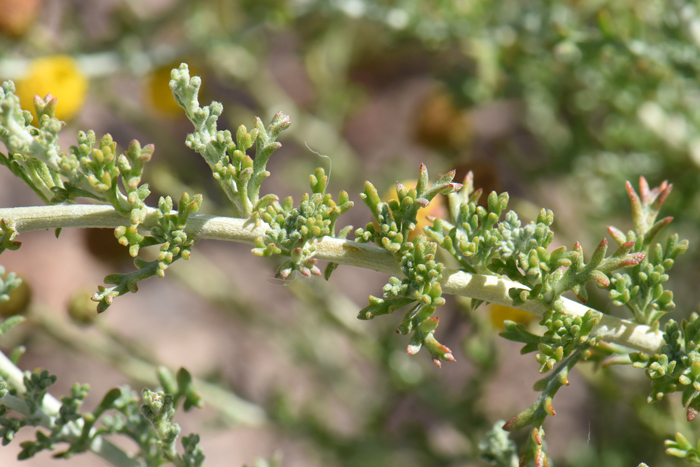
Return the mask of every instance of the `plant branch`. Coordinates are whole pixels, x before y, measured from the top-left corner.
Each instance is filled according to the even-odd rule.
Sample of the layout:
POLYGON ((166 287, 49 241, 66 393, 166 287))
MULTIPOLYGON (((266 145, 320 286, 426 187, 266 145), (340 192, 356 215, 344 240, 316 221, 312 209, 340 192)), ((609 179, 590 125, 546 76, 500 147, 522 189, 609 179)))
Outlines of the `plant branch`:
MULTIPOLYGON (((123 450, 102 436, 97 436, 91 445, 89 449, 114 467, 143 467, 140 462, 132 458, 123 450)), ((23 382, 24 374, 4 353, 0 351, 0 370, 3 379, 20 393, 24 393, 26 389, 23 382)), ((47 393, 43 399, 41 410, 41 426, 50 430, 54 419, 59 413, 61 403, 51 395, 47 393)), ((26 416, 33 415, 25 402, 19 398, 8 393, 0 401, 15 411, 26 416)), ((74 422, 69 422, 68 428, 73 436, 77 438, 82 434, 81 426, 74 422)))
MULTIPOLYGON (((98 205, 59 205, 0 209, 0 219, 12 220, 18 233, 29 231, 59 228, 115 228, 129 222, 110 206, 98 205)), ((511 288, 525 288, 522 284, 498 276, 475 274, 446 269, 443 275, 442 287, 445 293, 465 296, 516 308, 541 316, 546 309, 543 305, 531 300, 519 305, 514 304, 508 293, 511 288)), ((384 249, 370 244, 362 244, 347 240, 325 237, 315 242, 315 259, 369 269, 401 277, 400 268, 393 255, 384 249)), ((263 236, 268 227, 263 223, 255 224, 249 220, 207 215, 195 213, 189 216, 186 231, 197 239, 212 239, 253 244, 256 238, 263 236)), ((653 331, 650 327, 601 313, 601 321, 590 335, 609 342, 626 346, 647 353, 656 354, 662 343, 661 333, 653 331)), ((576 316, 583 316, 590 308, 582 304, 563 298, 566 312, 576 316)), ((148 208, 144 227, 149 228, 157 222, 156 209, 148 208)))

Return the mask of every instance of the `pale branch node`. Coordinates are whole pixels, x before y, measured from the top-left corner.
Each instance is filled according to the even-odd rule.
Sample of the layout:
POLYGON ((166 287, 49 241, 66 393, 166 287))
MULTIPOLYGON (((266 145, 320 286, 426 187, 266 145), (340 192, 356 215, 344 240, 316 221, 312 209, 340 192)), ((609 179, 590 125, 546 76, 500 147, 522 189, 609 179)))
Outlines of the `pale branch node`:
MULTIPOLYGON (((115 228, 129 222, 110 206, 98 205, 57 205, 51 206, 8 208, 0 209, 0 219, 11 220, 17 232, 61 228, 115 228)), ((442 289, 445 293, 464 296, 512 307, 541 316, 546 309, 544 305, 531 300, 519 305, 514 304, 508 293, 511 288, 528 289, 524 285, 499 276, 474 274, 446 269, 443 275, 442 289)), ((362 244, 352 241, 326 237, 315 241, 315 259, 369 269, 401 277, 401 271, 393 255, 383 248, 370 244, 362 244)), ((189 216, 185 231, 198 239, 212 239, 253 244, 256 238, 264 235, 268 226, 260 221, 257 225, 250 220, 216 216, 194 213, 189 216)), ((600 321, 590 336, 651 354, 657 354, 663 342, 661 333, 647 326, 600 313, 600 321)), ((583 316, 590 308, 573 300, 562 298, 567 313, 576 316, 583 316)), ((143 227, 149 228, 157 222, 156 209, 150 207, 143 227)))

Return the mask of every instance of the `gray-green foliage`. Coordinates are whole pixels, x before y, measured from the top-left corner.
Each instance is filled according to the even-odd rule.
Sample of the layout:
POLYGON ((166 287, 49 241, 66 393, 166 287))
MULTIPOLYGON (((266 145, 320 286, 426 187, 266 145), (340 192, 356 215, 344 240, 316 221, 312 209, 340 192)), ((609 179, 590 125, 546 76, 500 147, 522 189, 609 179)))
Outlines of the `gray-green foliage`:
MULTIPOLYGON (((162 276, 165 269, 172 261, 189 256, 189 249, 193 242, 184 229, 189 214, 196 212, 201 203, 201 196, 190 197, 186 193, 182 196, 175 219, 171 219, 172 202, 169 197, 161 198, 155 218, 149 217, 149 209, 145 201, 150 193, 147 184, 141 183, 144 166, 151 158, 154 150, 152 145, 143 147, 134 139, 123 154, 118 154, 117 145, 110 135, 103 136, 98 142, 93 131, 78 133, 78 146, 72 146, 67 154, 58 146, 58 134, 64 124, 55 117, 56 98, 35 99, 34 105, 38 118, 38 126, 33 126, 31 112, 21 109, 12 82, 5 82, 0 93, 0 139, 8 149, 8 155, 0 154, 0 162, 25 181, 42 199, 51 204, 72 203, 81 198, 90 198, 110 205, 125 218, 124 225, 115 229, 115 235, 120 243, 128 247, 131 256, 137 257, 140 248, 152 245, 161 245, 161 253, 157 262, 149 262, 136 257, 135 263, 138 270, 133 273, 107 276, 104 282, 117 285, 109 288, 100 287, 93 299, 99 302, 99 310, 104 311, 116 296, 137 290, 137 282, 153 275, 162 276), (143 235, 144 230, 152 235, 143 235)), ((1 220, 0 227, 3 235, 0 249, 15 249, 19 247, 11 221, 1 220)))
POLYGON ((232 203, 234 217, 247 218, 280 198, 273 194, 260 197, 261 184, 270 174, 266 169, 266 165, 273 152, 282 145, 276 140, 280 133, 291 125, 290 117, 280 112, 275 115, 270 125, 266 128, 260 119, 256 118, 254 129, 249 132, 243 124, 237 130, 235 143, 229 130, 218 130, 217 121, 223 110, 223 106, 217 102, 213 102, 208 106, 200 107, 198 97, 201 81, 198 76, 190 77, 188 66, 183 63, 179 68, 172 71, 170 86, 177 101, 195 127, 195 132, 188 135, 186 145, 201 155, 210 167, 214 176, 232 203), (255 146, 255 157, 251 158, 245 152, 255 146))
POLYGON ((181 369, 175 377, 162 368, 158 373, 162 384, 170 389, 158 391, 143 390, 141 398, 128 387, 115 388, 107 392, 94 410, 90 412, 81 412, 81 407, 90 389, 88 385, 78 384, 73 385, 70 396, 62 397, 58 413, 48 413, 43 403, 48 390, 56 381, 57 377, 45 371, 25 374, 23 391, 8 387, 6 381, 0 381, 0 433, 3 445, 10 444, 19 430, 25 427, 37 427, 36 439, 22 442, 19 460, 27 459, 44 450, 53 451, 53 457, 68 459, 74 455, 88 451, 102 444, 109 435, 123 435, 137 444, 138 450, 134 455, 111 460, 119 465, 155 467, 165 464, 171 464, 177 467, 202 467, 204 456, 199 445, 199 436, 194 434, 181 438, 182 454, 177 449, 177 442, 180 437, 180 428, 172 419, 179 401, 184 399, 184 410, 201 406, 199 397, 192 387, 191 378, 186 370, 181 369), (11 408, 22 416, 11 414, 11 408), (58 446, 66 446, 63 450, 57 451, 58 446))
MULTIPOLYGON (((609 255, 606 240, 601 241, 587 262, 581 245, 548 249, 553 241, 553 213, 542 208, 536 220, 523 226, 515 211, 506 212, 509 194, 492 192, 484 206, 479 205, 481 190, 474 190, 471 173, 462 184, 453 182, 455 171, 448 172, 431 185, 426 167, 421 165, 415 189, 397 183, 397 200, 383 201, 369 181, 360 196, 376 220, 355 231, 356 243, 374 242, 392 254, 402 273, 384 285, 382 298, 370 296, 369 305, 360 311, 359 319, 370 319, 408 306, 396 332, 409 335, 408 354, 415 354, 423 347, 437 365, 455 359, 451 350, 436 340, 437 307, 443 305, 442 284, 445 265, 437 259, 441 247, 463 272, 507 277, 523 286, 510 290, 510 297, 516 305, 535 300, 546 308, 540 324, 547 328, 541 337, 510 321, 501 336, 524 344, 523 353, 536 351, 541 373, 552 372, 534 386, 542 394, 532 405, 503 425, 506 430, 532 426, 521 456, 521 464, 546 465, 543 422, 554 413, 552 399, 560 388, 568 384, 568 372, 580 361, 588 359, 598 340, 590 336, 602 313, 591 310, 579 318, 567 314, 561 295, 571 290, 583 303, 588 297, 586 286, 590 281, 607 290, 613 305, 626 305, 637 322, 658 327, 658 318, 674 307, 671 291, 664 290, 665 273, 688 244, 671 235, 665 247, 652 241, 671 219, 655 220, 671 187, 665 183, 651 191, 642 177, 639 196, 628 183, 635 229, 627 235, 612 227, 608 230, 620 246, 609 255), (449 219, 433 219, 433 225, 414 237, 418 212, 440 194, 449 198, 449 219), (625 273, 612 273, 625 267, 625 273)), ((163 276, 165 269, 177 259, 189 257, 195 238, 186 230, 188 218, 200 208, 202 197, 183 194, 175 212, 171 197, 161 198, 156 209, 147 206, 148 186, 141 183, 143 167, 154 151, 135 142, 118 157, 116 144, 108 134, 97 145, 93 132, 79 134, 79 145, 63 155, 55 142, 60 126, 54 116, 55 100, 36 101, 39 127, 32 127, 30 114, 21 110, 10 83, 5 83, 0 100, 0 139, 8 147, 8 155, 0 155, 0 160, 50 203, 70 203, 83 196, 112 205, 126 220, 114 234, 135 258, 142 247, 161 245, 157 260, 135 259, 136 272, 106 276, 105 282, 115 287, 100 287, 94 298, 103 312, 116 296, 138 290, 138 282, 154 275, 163 276)), ((261 182, 270 175, 265 164, 280 145, 275 138, 291 124, 288 116, 278 113, 267 128, 257 119, 253 131, 239 126, 234 143, 231 132, 216 127, 223 108, 218 102, 201 108, 197 99, 201 80, 190 75, 186 64, 172 71, 171 90, 196 129, 187 138, 187 145, 202 156, 232 203, 232 213, 255 225, 268 227, 265 234, 256 238, 253 253, 263 256, 282 255, 289 258, 279 267, 278 276, 286 279, 295 270, 306 276, 321 275, 315 257, 315 242, 326 237, 346 238, 349 226, 336 233, 337 218, 353 206, 346 191, 340 193, 336 202, 326 191, 329 180, 322 168, 310 176, 311 194, 305 194, 296 208, 291 197, 280 203, 277 194, 260 195, 261 182), (254 146, 255 158, 245 154, 254 146)), ((106 419, 104 433, 123 432, 137 440, 148 465, 157 465, 161 458, 178 465, 197 466, 204 460, 197 448, 197 435, 183 439, 184 455, 175 450, 180 428, 171 421, 179 397, 185 397, 186 409, 198 403, 187 377, 175 380, 160 375, 165 392, 143 391, 144 404, 138 412, 131 393, 115 389, 105 396, 97 414, 80 415, 77 410, 87 389, 76 385, 73 396, 65 401, 60 422, 65 424, 83 420, 78 438, 48 426, 52 433, 37 435, 37 440, 25 446, 26 457, 60 442, 70 443, 64 457, 87 450, 94 432, 90 429, 104 410, 115 410, 122 415, 106 419)), ((695 318, 680 331, 673 321, 667 326, 666 343, 658 355, 631 354, 636 366, 647 368, 657 399, 668 393, 682 389, 688 410, 698 411, 700 362, 695 343, 699 320, 695 318)), ((11 438, 20 426, 41 423, 33 416, 53 378, 47 373, 27 378, 25 403, 30 410, 24 418, 6 419, 5 436, 11 438)), ((2 249, 17 249, 16 232, 11 221, 2 220, 2 249)))
MULTIPOLYGON (((354 204, 349 199, 347 192, 341 191, 336 202, 325 191, 329 180, 322 168, 318 168, 310 177, 311 194, 304 194, 298 207, 294 207, 292 197, 287 197, 281 204, 275 201, 256 213, 255 219, 264 221, 270 228, 263 237, 256 238, 253 253, 260 256, 269 256, 275 254, 285 254, 291 258, 278 268, 277 276, 285 279, 294 271, 298 271, 305 276, 320 275, 320 269, 316 266, 317 260, 313 258, 315 248, 312 240, 327 237, 336 237, 336 222, 339 216, 351 208, 354 204)), ((348 226, 342 229, 338 236, 344 239, 352 227, 348 226)))
POLYGON ((493 427, 478 444, 481 457, 492 465, 498 467, 517 467, 519 464, 517 451, 517 447, 514 441, 509 438, 509 433, 503 429, 505 422, 500 420, 495 423, 493 427))
POLYGON ((635 229, 626 234, 612 226, 607 229, 620 246, 633 244, 633 251, 643 253, 646 257, 626 274, 615 274, 610 283, 610 298, 615 305, 624 305, 633 313, 637 322, 654 325, 661 316, 674 309, 673 294, 670 290, 665 290, 663 285, 668 279, 666 271, 671 269, 677 257, 688 249, 688 241, 679 239, 678 234, 671 235, 667 240, 665 246, 653 242, 657 234, 673 220, 670 216, 657 221, 656 220, 662 205, 673 187, 665 182, 660 186, 650 190, 645 178, 641 178, 639 195, 628 182, 627 189, 631 202, 635 229))
POLYGON ((407 305, 412 304, 396 330, 401 334, 413 333, 408 346, 408 354, 415 354, 422 348, 426 349, 436 364, 440 366, 442 361, 455 361, 451 350, 438 342, 434 336, 438 323, 438 318, 432 316, 437 308, 445 303, 441 286, 443 265, 435 260, 437 245, 427 240, 424 235, 418 235, 411 241, 408 236, 416 227, 418 210, 429 205, 431 200, 439 194, 445 195, 462 189, 462 184, 453 183, 454 171, 441 176, 434 184, 430 185, 427 168, 422 164, 416 188, 408 189, 399 182, 396 190, 398 199, 385 202, 381 200, 375 188, 370 182, 366 182, 364 192, 360 196, 372 213, 378 225, 370 223, 356 231, 356 242, 373 241, 393 254, 399 262, 404 278, 392 277, 383 289, 383 298, 369 296, 370 305, 359 311, 359 319, 369 319, 392 312, 407 305))
MULTIPOLYGON (((670 218, 656 222, 656 217, 671 187, 665 183, 650 191, 645 179, 640 179, 640 196, 628 185, 635 230, 624 237, 614 228, 608 229, 620 245, 611 255, 607 254, 607 239, 601 242, 586 264, 582 246, 577 243, 570 252, 564 246, 548 252, 553 236, 550 227, 554 221, 551 211, 542 210, 536 220, 524 227, 511 210, 501 222, 501 215, 509 203, 507 194, 490 193, 486 207, 479 206, 480 191, 474 191, 472 180, 468 175, 461 194, 449 194, 451 222, 436 219, 432 228, 425 228, 426 234, 453 256, 464 270, 475 273, 502 274, 528 287, 509 291, 516 305, 532 299, 548 307, 540 324, 548 329, 542 336, 529 333, 522 324, 506 322, 505 338, 524 343, 523 353, 536 351, 541 373, 558 366, 553 373, 534 386, 543 393, 532 406, 509 421, 505 428, 514 429, 532 425, 533 429, 523 452, 524 463, 533 458, 538 466, 546 460, 542 442, 544 432, 542 425, 546 417, 555 413, 551 402, 559 388, 568 383, 567 373, 580 361, 590 357, 590 350, 597 342, 588 335, 600 319, 600 313, 590 310, 582 317, 569 317, 562 308, 561 295, 570 290, 584 303, 587 299, 586 284, 591 281, 610 291, 610 298, 616 306, 626 303, 639 323, 658 325, 658 318, 673 307, 672 294, 660 285, 669 278, 663 273, 672 266, 675 258, 687 248, 687 242, 680 242, 677 235, 670 236, 665 249, 659 244, 651 244, 657 233, 670 222, 670 218), (622 268, 632 272, 628 274, 612 272, 622 268), (626 301, 619 300, 620 296, 630 296, 626 301), (631 293, 628 287, 636 287, 631 293)), ((371 315, 393 311, 392 304, 375 299, 365 311, 371 315)), ((665 363, 668 357, 661 356, 660 360, 665 363)))
POLYGON ((4 267, 0 265, 0 303, 7 302, 10 298, 8 294, 14 289, 18 287, 21 283, 21 279, 13 272, 5 273, 4 267))

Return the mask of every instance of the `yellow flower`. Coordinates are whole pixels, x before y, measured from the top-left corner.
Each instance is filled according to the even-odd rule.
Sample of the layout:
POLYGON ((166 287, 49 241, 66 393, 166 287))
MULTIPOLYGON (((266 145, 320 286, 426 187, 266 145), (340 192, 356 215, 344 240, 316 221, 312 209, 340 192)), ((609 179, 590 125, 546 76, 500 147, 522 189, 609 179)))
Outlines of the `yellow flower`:
MULTIPOLYGON (((417 222, 417 226, 409 235, 408 240, 413 240, 418 235, 423 233, 423 226, 432 226, 432 222, 427 219, 428 216, 437 217, 445 217, 446 211, 441 201, 441 195, 437 195, 430 203, 427 207, 419 210, 416 218, 417 222)), ((382 198, 385 202, 392 199, 398 201, 398 197, 395 186, 388 190, 382 198)), ((409 180, 409 181, 400 182, 409 190, 417 186, 417 180, 409 180)))
POLYGON ((33 101, 35 94, 43 98, 49 94, 57 98, 56 117, 61 120, 68 120, 75 116, 81 109, 84 103, 88 86, 88 81, 73 58, 63 55, 57 55, 40 58, 32 61, 26 74, 16 85, 16 93, 20 100, 23 109, 30 110, 36 118, 33 101))
POLYGON ((538 317, 536 315, 510 307, 497 304, 490 304, 488 308, 491 322, 496 329, 505 330, 504 321, 507 320, 526 325, 538 317))

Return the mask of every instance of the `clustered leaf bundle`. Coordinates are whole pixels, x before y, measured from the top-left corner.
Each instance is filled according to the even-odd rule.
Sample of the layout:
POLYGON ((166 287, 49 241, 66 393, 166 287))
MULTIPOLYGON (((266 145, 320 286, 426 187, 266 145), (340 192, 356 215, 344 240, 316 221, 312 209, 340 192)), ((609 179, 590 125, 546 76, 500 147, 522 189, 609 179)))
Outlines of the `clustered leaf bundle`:
POLYGON ((188 65, 182 64, 179 68, 172 71, 170 85, 176 100, 195 127, 194 133, 189 134, 186 141, 187 146, 199 153, 211 168, 213 175, 231 201, 234 217, 248 218, 271 203, 280 199, 275 195, 271 194, 260 197, 260 188, 262 183, 270 174, 266 169, 266 165, 273 152, 282 145, 276 140, 280 133, 291 125, 290 117, 280 112, 274 116, 270 125, 266 129, 260 118, 255 119, 255 128, 249 132, 243 124, 237 130, 235 143, 229 130, 218 130, 217 121, 223 110, 223 106, 216 101, 208 106, 200 107, 198 97, 202 79, 198 76, 190 77, 188 65), (251 158, 245 152, 255 146, 255 157, 251 158))
POLYGON ((384 289, 384 299, 370 296, 370 304, 358 312, 359 319, 371 319, 379 315, 390 313, 412 303, 411 308, 404 316, 396 331, 401 334, 413 333, 408 348, 408 354, 415 354, 423 347, 427 350, 436 365, 440 366, 442 361, 455 361, 451 350, 437 341, 433 335, 438 323, 438 318, 432 316, 437 307, 444 304, 441 285, 443 265, 435 261, 437 246, 434 242, 429 242, 423 235, 419 235, 410 242, 407 235, 416 228, 418 210, 429 205, 431 200, 439 194, 448 194, 461 189, 462 185, 453 181, 454 171, 447 173, 430 186, 427 168, 421 164, 417 186, 409 190, 399 182, 396 189, 398 199, 393 199, 387 202, 381 200, 376 189, 370 182, 366 182, 364 192, 360 196, 373 214, 377 224, 369 223, 365 228, 356 230, 356 242, 373 241, 393 254, 399 262, 404 278, 392 277, 384 289))
MULTIPOLYGON (((78 146, 72 146, 68 153, 62 153, 58 143, 58 134, 64 124, 55 117, 56 99, 49 95, 44 99, 37 97, 34 102, 39 126, 32 126, 33 117, 30 112, 21 110, 12 82, 5 82, 0 93, 0 139, 7 147, 8 155, 0 154, 0 162, 21 178, 48 204, 73 203, 80 198, 93 199, 110 205, 125 218, 125 224, 115 229, 115 235, 120 243, 128 247, 131 256, 136 258, 141 248, 161 244, 161 254, 157 262, 149 262, 137 257, 134 264, 139 270, 133 273, 107 276, 105 282, 116 286, 108 288, 101 287, 93 298, 98 304, 98 311, 105 311, 116 297, 128 292, 135 292, 139 281, 154 275, 163 276, 163 271, 173 261, 182 257, 187 258, 193 241, 184 230, 188 215, 197 211, 203 199, 198 195, 191 199, 186 193, 182 196, 176 221, 170 220, 171 198, 161 198, 158 212, 152 214, 145 201, 150 193, 147 184, 141 182, 144 166, 151 159, 154 149, 153 145, 142 147, 138 141, 132 141, 125 152, 118 154, 117 145, 109 134, 104 136, 98 142, 93 131, 78 133, 78 146)), ((13 224, 3 219, 0 224, 2 231, 2 249, 17 249, 20 243, 14 242, 13 224)))
MULTIPOLYGON (((263 221, 270 227, 265 236, 256 238, 253 253, 260 256, 269 256, 275 254, 285 254, 291 258, 279 267, 277 276, 285 280, 294 270, 308 277, 321 274, 320 269, 316 266, 317 260, 313 258, 315 248, 312 240, 327 237, 336 237, 335 228, 338 217, 354 206, 347 192, 341 191, 336 202, 325 191, 329 180, 322 168, 318 168, 310 177, 311 195, 304 194, 298 207, 294 209, 292 197, 287 197, 281 204, 275 201, 270 204, 263 210, 256 212, 255 218, 263 221)), ((340 231, 338 238, 344 238, 353 227, 347 226, 340 231)), ((331 265, 329 271, 333 272, 331 265)))

